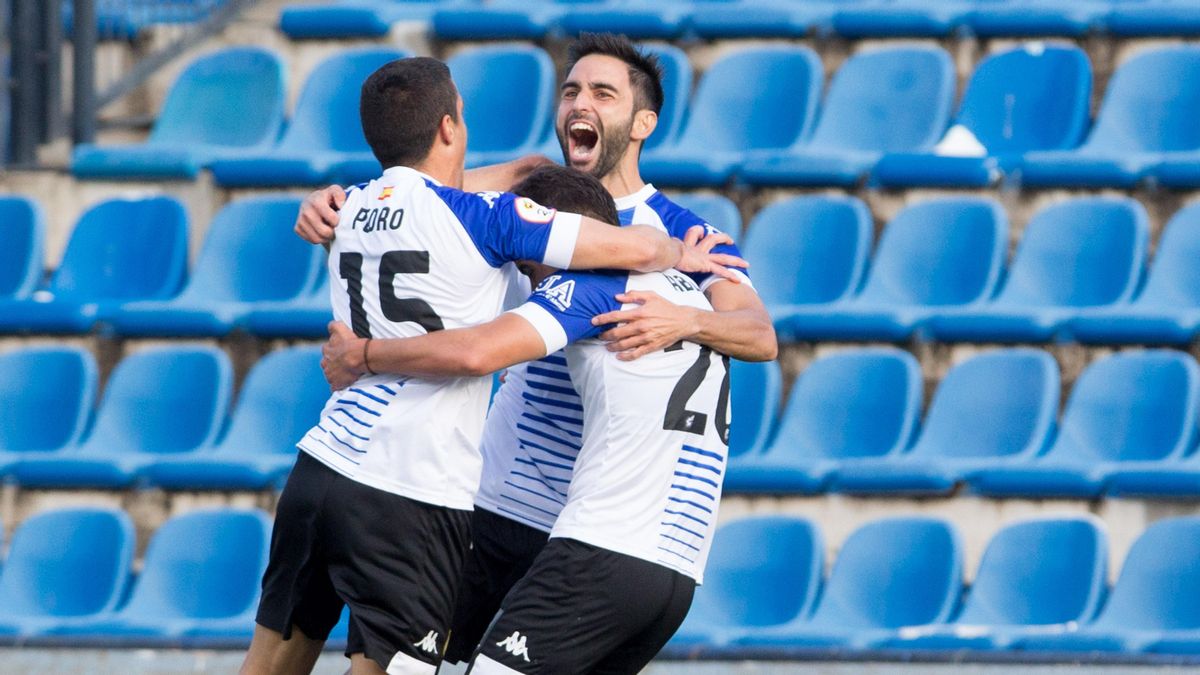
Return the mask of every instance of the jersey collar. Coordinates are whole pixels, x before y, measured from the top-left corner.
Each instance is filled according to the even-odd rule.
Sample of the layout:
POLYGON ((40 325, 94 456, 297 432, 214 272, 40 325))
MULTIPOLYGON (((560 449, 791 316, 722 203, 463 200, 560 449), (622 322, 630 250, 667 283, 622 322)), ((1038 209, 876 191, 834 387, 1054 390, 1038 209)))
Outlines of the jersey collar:
POLYGON ((415 175, 440 187, 442 186, 441 182, 413 168, 405 166, 394 166, 387 169, 383 172, 383 178, 395 181, 407 176, 415 175))
POLYGON ((656 188, 651 184, 648 183, 636 192, 614 200, 618 211, 634 208, 639 204, 645 203, 649 199, 657 192, 656 188))

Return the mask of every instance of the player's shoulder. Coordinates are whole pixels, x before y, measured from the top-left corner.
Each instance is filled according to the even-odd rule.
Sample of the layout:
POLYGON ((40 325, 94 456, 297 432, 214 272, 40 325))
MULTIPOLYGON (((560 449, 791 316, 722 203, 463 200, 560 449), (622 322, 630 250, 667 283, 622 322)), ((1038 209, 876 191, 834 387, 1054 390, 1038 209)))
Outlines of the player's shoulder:
POLYGON ((560 311, 566 311, 573 306, 582 305, 595 309, 601 305, 607 306, 615 302, 615 295, 626 291, 631 273, 618 270, 560 270, 544 278, 533 291, 533 295, 549 301, 560 311))

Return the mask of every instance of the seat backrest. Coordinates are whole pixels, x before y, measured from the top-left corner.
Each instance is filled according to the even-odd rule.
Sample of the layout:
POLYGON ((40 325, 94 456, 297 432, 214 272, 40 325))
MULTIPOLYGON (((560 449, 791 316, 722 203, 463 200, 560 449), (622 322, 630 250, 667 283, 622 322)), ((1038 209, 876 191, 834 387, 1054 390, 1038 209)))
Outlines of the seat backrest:
POLYGON ((552 116, 555 76, 553 63, 544 50, 531 44, 478 47, 463 51, 450 58, 447 63, 464 102, 464 115, 469 130, 468 143, 470 151, 506 151, 531 147, 541 140, 552 116))
POLYGON ((868 273, 866 284, 859 298, 865 303, 938 306, 967 304, 988 299, 993 295, 1001 277, 1008 244, 1007 219, 1002 208, 990 199, 966 197, 935 199, 909 206, 894 217, 883 231, 868 273))
POLYGON ((773 46, 743 49, 729 54, 712 65, 703 75, 699 83, 679 145, 695 152, 719 151, 736 152, 759 149, 784 148, 808 135, 814 118, 824 71, 818 56, 810 48, 797 46, 773 46))
POLYGON ((792 198, 770 204, 755 216, 741 249, 751 265, 755 288, 766 305, 825 303, 841 300, 857 292, 862 280, 873 236, 873 225, 870 212, 860 199, 846 196, 815 196, 792 198))
POLYGON ((645 142, 644 149, 648 150, 661 146, 668 146, 676 140, 684 124, 688 102, 692 92, 693 72, 690 61, 684 52, 676 46, 663 43, 641 45, 647 52, 657 57, 662 69, 662 76, 661 80, 664 93, 664 100, 662 108, 659 112, 657 125, 654 132, 645 142))
POLYGON ((1122 197, 1085 197, 1065 201, 1042 209, 1028 223, 1009 269, 1009 276, 997 301, 1006 306, 1095 306, 1127 301, 1139 284, 1145 261, 1148 232, 1147 214, 1136 200, 1122 197))
POLYGON ((1137 303, 1177 310, 1182 307, 1193 308, 1200 306, 1200 265, 1195 264, 1200 258, 1200 202, 1180 209, 1166 225, 1160 239, 1143 289, 1138 297, 1137 303))
POLYGON ((125 617, 147 619, 217 619, 237 616, 253 608, 257 602, 261 577, 267 560, 272 522, 260 510, 215 509, 192 512, 170 519, 156 531, 147 548, 142 572, 136 581, 129 603, 121 612, 125 617))
POLYGON ((819 121, 808 146, 815 149, 858 150, 884 152, 916 151, 931 147, 945 131, 953 102, 955 87, 955 70, 949 55, 937 46, 904 46, 863 51, 846 60, 832 78, 822 105, 819 121))
POLYGON ((248 147, 275 144, 283 122, 286 86, 283 66, 275 52, 257 47, 231 47, 196 59, 179 76, 168 92, 149 139, 151 143, 172 144, 186 147, 201 144, 229 147, 248 147))
POLYGON ((217 213, 209 227, 203 247, 196 261, 191 279, 180 300, 221 301, 242 301, 246 302, 291 300, 310 292, 319 275, 319 268, 325 263, 325 252, 294 236, 293 228, 301 200, 294 196, 274 195, 246 198, 230 203, 217 213))
POLYGON ((112 199, 93 206, 80 217, 68 242, 59 266, 50 283, 50 290, 56 297, 64 299, 113 301, 170 298, 178 292, 186 275, 187 263, 187 215, 182 205, 172 197, 161 196, 141 199, 112 199))
POLYGON ((1200 381, 1200 372, 1193 358, 1185 353, 1167 350, 1121 352, 1094 362, 1078 378, 1065 407, 1059 435, 1050 452, 1051 457, 1092 463, 1098 460, 1159 460, 1180 457, 1191 449, 1196 439, 1196 414, 1200 381))
POLYGON ((800 375, 793 387, 769 452, 772 456, 792 456, 812 458, 843 458, 884 456, 900 452, 908 446, 918 422, 922 400, 922 380, 920 366, 910 353, 892 348, 864 348, 835 353, 812 362, 800 375))
POLYGON ((91 615, 113 610, 123 598, 129 578, 135 544, 134 528, 130 518, 119 510, 93 507, 64 509, 40 513, 25 520, 13 536, 7 559, 0 571, 0 617, 69 617, 91 615))
POLYGON ((919 438, 910 454, 915 457, 999 457, 1034 456, 1044 448, 1051 438, 1057 413, 1061 387, 1058 366, 1053 357, 1043 350, 1018 348, 991 351, 974 357, 952 368, 946 375, 935 393, 919 438))
POLYGON ((1092 625, 1097 630, 1119 632, 1131 630, 1183 629, 1193 630, 1200 629, 1200 604, 1194 601, 1200 594, 1200 517, 1163 518, 1149 526, 1133 544, 1125 558, 1119 575, 1098 618, 1092 625))
POLYGON ((29 198, 18 196, 2 196, 0 200, 0 240, 6 242, 0 250, 0 298, 24 299, 35 289, 42 277, 45 227, 40 208, 29 198))
POLYGON ((819 530, 808 520, 783 516, 746 517, 723 525, 716 534, 705 572, 705 583, 697 589, 689 616, 715 625, 751 627, 776 625, 807 616, 818 594, 824 569, 824 544, 819 530))
POLYGON ((1031 519, 1007 526, 992 537, 981 559, 979 568, 956 623, 967 625, 1045 625, 1071 622, 1086 623, 1094 616, 1103 598, 1107 581, 1108 540, 1101 521, 1091 517, 1071 517, 1031 519))
POLYGON ((688 193, 670 196, 671 201, 697 215, 703 221, 734 238, 735 242, 741 243, 742 228, 742 221, 740 213, 736 205, 725 196, 710 194, 688 193))
POLYGON ((754 363, 730 360, 731 391, 731 409, 733 422, 730 427, 729 440, 729 457, 759 452, 769 440, 780 404, 782 384, 782 377, 779 364, 775 361, 754 363))
POLYGON ((95 361, 89 351, 73 346, 54 347, 28 347, 0 355, 0 451, 53 451, 76 443, 86 428, 96 396, 98 374, 95 361))
POLYGON ((993 155, 1040 150, 1072 149, 1079 144, 1088 127, 1092 76, 1092 69, 1085 52, 1074 45, 1050 45, 1038 42, 1033 42, 989 56, 979 64, 967 85, 956 122, 969 129, 978 141, 993 155))
POLYGON ((280 151, 303 152, 326 151, 370 153, 370 149, 362 132, 359 109, 361 84, 376 70, 388 62, 404 57, 405 53, 395 49, 371 47, 339 52, 321 62, 307 78, 297 101, 291 121, 279 146, 280 151))
POLYGON ((247 376, 243 384, 238 402, 233 412, 229 430, 219 444, 220 451, 241 454, 294 453, 296 443, 318 418, 330 394, 320 368, 321 352, 317 347, 296 347, 275 351, 261 358, 247 376))
POLYGON ((943 622, 947 620, 961 593, 962 587, 961 545, 956 531, 947 523, 939 519, 923 517, 884 518, 867 524, 857 530, 844 542, 828 578, 812 619, 812 625, 843 631, 866 628, 894 628, 943 622))
POLYGON ((97 412, 95 426, 82 445, 81 452, 103 454, 139 452, 144 453, 165 453, 189 451, 212 443, 223 426, 232 389, 232 369, 228 358, 222 350, 206 346, 174 346, 147 349, 127 356, 119 363, 110 376, 97 412))
POLYGON ((1117 68, 1110 81, 1090 136, 1083 146, 1085 150, 1121 154, 1132 152, 1180 151, 1200 148, 1200 128, 1196 125, 1191 111, 1200 108, 1200 48, 1193 46, 1169 46, 1146 51, 1134 56, 1117 68))

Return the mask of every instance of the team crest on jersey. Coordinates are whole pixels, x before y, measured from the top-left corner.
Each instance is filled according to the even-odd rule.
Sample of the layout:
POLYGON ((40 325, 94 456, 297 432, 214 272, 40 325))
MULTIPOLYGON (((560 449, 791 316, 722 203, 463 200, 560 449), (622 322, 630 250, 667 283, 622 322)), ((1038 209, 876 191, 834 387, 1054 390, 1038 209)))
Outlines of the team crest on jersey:
POLYGON ((561 281, 561 275, 551 275, 542 281, 535 291, 546 298, 560 311, 565 311, 571 307, 575 285, 575 280, 561 281))
POLYGON ((527 222, 538 224, 544 224, 552 221, 556 213, 554 209, 544 207, 529 199, 521 197, 515 201, 516 210, 519 217, 527 222))
POLYGON ((383 188, 377 200, 385 200, 391 198, 395 187, 389 186, 383 188))

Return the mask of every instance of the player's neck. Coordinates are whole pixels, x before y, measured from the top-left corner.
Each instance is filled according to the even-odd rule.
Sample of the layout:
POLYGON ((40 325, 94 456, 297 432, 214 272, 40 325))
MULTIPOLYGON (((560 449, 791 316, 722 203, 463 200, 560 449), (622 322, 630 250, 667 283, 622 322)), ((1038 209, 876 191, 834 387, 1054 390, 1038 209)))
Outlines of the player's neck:
POLYGON ((462 164, 445 158, 430 156, 411 167, 444 185, 458 189, 462 189, 464 170, 462 164))
POLYGON ((614 198, 618 199, 635 193, 642 189, 646 184, 642 179, 638 167, 638 156, 636 148, 632 146, 615 168, 599 180, 614 198))

